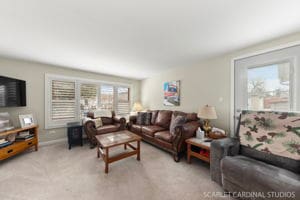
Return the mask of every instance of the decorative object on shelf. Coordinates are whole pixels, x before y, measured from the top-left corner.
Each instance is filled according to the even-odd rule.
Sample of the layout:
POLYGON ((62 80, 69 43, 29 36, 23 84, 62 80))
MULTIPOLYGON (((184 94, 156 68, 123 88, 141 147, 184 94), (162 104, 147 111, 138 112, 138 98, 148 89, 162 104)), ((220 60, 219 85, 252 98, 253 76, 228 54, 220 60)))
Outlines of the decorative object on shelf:
POLYGON ((27 127, 33 126, 35 123, 35 121, 32 114, 27 114, 25 115, 19 115, 20 124, 22 128, 27 127))
POLYGON ((167 106, 179 106, 180 104, 180 81, 178 80, 176 81, 165 82, 163 88, 164 86, 164 105, 167 106))
POLYGON ((226 134, 226 132, 222 129, 218 129, 220 128, 213 127, 211 132, 210 132, 208 136, 209 136, 209 138, 215 139, 219 139, 227 137, 226 134))
POLYGON ((68 141, 69 149, 71 149, 72 145, 79 145, 83 146, 82 132, 83 127, 81 123, 79 122, 70 122, 72 123, 67 123, 67 129, 68 141))
POLYGON ((217 115, 216 112, 215 107, 207 105, 199 109, 198 117, 204 119, 204 123, 203 128, 205 132, 205 137, 208 137, 208 134, 211 132, 212 128, 210 125, 210 121, 208 120, 213 119, 217 119, 217 115))
POLYGON ((11 120, 10 119, 10 114, 7 112, 2 112, 4 113, 0 113, 0 132, 7 131, 12 129, 15 127, 12 124, 11 120))
POLYGON ((206 132, 202 131, 200 127, 199 127, 196 133, 196 137, 202 140, 203 138, 204 140, 205 133, 206 132))

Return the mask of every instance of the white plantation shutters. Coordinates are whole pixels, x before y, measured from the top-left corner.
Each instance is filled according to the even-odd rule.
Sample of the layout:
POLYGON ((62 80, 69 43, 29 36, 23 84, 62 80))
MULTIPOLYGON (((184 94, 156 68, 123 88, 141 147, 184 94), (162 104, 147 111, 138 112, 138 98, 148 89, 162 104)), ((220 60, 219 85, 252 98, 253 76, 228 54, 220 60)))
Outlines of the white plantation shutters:
POLYGON ((84 117, 87 112, 89 111, 96 110, 97 108, 97 92, 98 86, 95 84, 81 84, 80 87, 80 105, 81 117, 84 117))
POLYGON ((116 111, 117 115, 127 115, 130 111, 130 96, 129 91, 130 91, 128 87, 117 87, 117 109, 116 111))
MULTIPOLYGON (((126 116, 130 113, 130 86, 119 84, 112 84, 100 81, 94 80, 83 79, 71 77, 49 74, 45 74, 45 129, 65 127, 68 122, 79 122, 84 118, 89 111, 93 111, 98 109, 115 111, 117 115, 126 116)), ((4 102, 0 95, 0 104, 4 102)))
POLYGON ((51 83, 52 88, 51 97, 51 116, 50 116, 52 121, 63 120, 74 120, 76 117, 76 109, 75 88, 75 82, 71 81, 52 80, 52 85, 51 83))
POLYGON ((105 110, 113 110, 115 111, 117 115, 124 115, 122 116, 129 114, 130 110, 130 98, 129 87, 120 86, 106 85, 101 85, 100 89, 99 100, 99 108, 105 110))

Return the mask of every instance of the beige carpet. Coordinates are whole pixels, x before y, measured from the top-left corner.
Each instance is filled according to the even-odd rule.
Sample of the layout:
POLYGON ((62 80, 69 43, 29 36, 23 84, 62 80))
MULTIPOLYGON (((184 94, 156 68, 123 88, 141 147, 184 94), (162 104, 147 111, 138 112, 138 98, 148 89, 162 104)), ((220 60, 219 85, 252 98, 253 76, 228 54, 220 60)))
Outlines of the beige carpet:
MULTIPOLYGON (((58 144, 41 147, 38 152, 27 152, 13 158, 0 163, 0 200, 21 200, 25 199, 36 200, 93 200, 97 199, 106 200, 125 200, 129 199, 138 200, 143 199, 156 200, 192 200, 211 199, 209 198, 204 198, 204 192, 217 192, 223 191, 218 185, 210 180, 209 169, 209 165, 201 161, 194 159, 192 164, 187 164, 184 157, 179 163, 174 162, 171 155, 146 143, 141 143, 141 162, 137 161, 135 156, 111 164, 108 175, 104 173, 104 164, 102 159, 97 159, 96 154, 96 149, 89 149, 88 145, 75 147, 68 151, 66 144, 60 143, 58 144)), ((229 199, 227 197, 218 199, 229 199)))

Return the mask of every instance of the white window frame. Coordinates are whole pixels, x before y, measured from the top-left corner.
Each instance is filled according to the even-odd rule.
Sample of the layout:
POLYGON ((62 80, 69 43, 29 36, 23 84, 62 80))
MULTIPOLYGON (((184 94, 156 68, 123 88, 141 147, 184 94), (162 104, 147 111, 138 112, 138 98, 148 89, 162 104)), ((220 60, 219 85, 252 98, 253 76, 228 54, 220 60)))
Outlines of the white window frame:
MULTIPOLYGON (((294 70, 295 62, 295 58, 288 58, 290 59, 286 59, 276 60, 272 62, 264 63, 258 64, 260 65, 248 66, 246 68, 247 70, 252 69, 274 65, 285 63, 289 63, 289 68, 290 66, 289 72, 290 70, 289 79, 290 83, 289 84, 289 101, 290 107, 289 105, 290 110, 293 110, 296 106, 295 101, 296 103, 296 97, 295 92, 296 94, 296 88, 294 84, 295 84, 295 78, 296 78, 294 74, 295 68, 294 70)), ((248 101, 248 97, 247 95, 247 99, 248 101)))
MULTIPOLYGON (((240 56, 234 57, 231 60, 231 74, 230 83, 231 87, 230 94, 230 132, 232 135, 232 137, 235 133, 235 124, 234 126, 235 120, 235 73, 235 61, 246 58, 250 57, 255 56, 266 53, 296 46, 299 46, 300 44, 300 40, 298 41, 290 42, 285 44, 261 50, 260 50, 246 54, 240 56)), ((295 87, 294 89, 294 97, 292 98, 296 98, 300 96, 297 92, 295 87)), ((296 68, 294 66, 294 73, 298 73, 296 68)), ((297 84, 294 77, 294 79, 293 80, 295 84, 297 84)), ((294 100, 294 105, 296 102, 296 100, 294 100)))
MULTIPOLYGON (((111 85, 114 87, 128 87, 130 91, 130 97, 129 103, 131 108, 131 105, 133 97, 133 91, 132 93, 133 84, 117 82, 103 81, 102 80, 88 79, 77 77, 66 76, 62 75, 52 74, 46 73, 45 76, 45 129, 61 128, 66 127, 67 122, 77 122, 81 120, 80 117, 80 85, 83 84, 95 84, 100 86, 101 85, 111 85), (50 116, 51 110, 52 87, 52 83, 51 85, 52 80, 73 81, 75 82, 75 96, 76 104, 75 102, 76 108, 76 116, 74 120, 62 120, 58 122, 56 121, 52 121, 50 116)), ((97 97, 99 94, 99 90, 97 90, 97 97)), ((114 105, 114 108, 116 108, 116 105, 114 105)), ((116 97, 115 96, 114 94, 114 100, 116 97)))

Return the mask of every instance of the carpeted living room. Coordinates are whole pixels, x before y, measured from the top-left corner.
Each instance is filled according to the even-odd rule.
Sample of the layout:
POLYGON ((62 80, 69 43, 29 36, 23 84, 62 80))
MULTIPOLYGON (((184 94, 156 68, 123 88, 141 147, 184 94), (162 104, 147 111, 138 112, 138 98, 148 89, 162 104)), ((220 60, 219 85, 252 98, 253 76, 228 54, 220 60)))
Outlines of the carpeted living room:
POLYGON ((1 36, 0 41, 0 200, 82 200, 97 199, 110 200, 127 199, 166 200, 245 199, 295 200, 300 198, 300 26, 299 1, 247 0, 196 0, 182 1, 130 0, 126 1, 104 0, 50 0, 38 1, 1 0, 0 5, 1 36))

